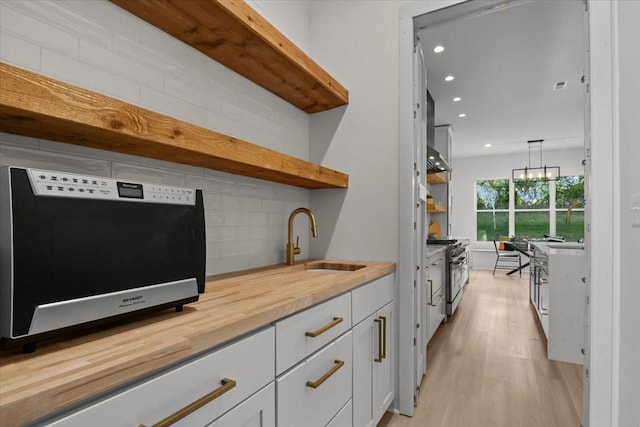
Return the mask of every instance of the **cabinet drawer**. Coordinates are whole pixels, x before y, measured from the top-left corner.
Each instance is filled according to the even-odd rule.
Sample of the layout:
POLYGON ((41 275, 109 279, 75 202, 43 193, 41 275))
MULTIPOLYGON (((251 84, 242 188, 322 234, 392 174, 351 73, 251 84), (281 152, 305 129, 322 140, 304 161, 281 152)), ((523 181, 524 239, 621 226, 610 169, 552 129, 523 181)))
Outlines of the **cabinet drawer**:
POLYGON ((352 332, 350 331, 314 355, 310 357, 276 380, 277 400, 277 418, 279 427, 316 427, 325 426, 351 398, 352 390, 352 332), (321 383, 315 388, 310 387, 310 382, 321 383), (327 379, 322 382, 323 377, 327 379))
POLYGON ((352 427, 352 400, 349 401, 340 411, 330 422, 326 427, 352 427))
POLYGON ((276 330, 276 371, 278 375, 285 371, 343 333, 351 328, 351 295, 348 293, 294 315, 275 324, 276 330))
POLYGON ((213 352, 103 400, 47 425, 70 427, 102 426, 107 427, 131 427, 141 424, 149 427, 184 408, 204 396, 222 387, 221 381, 225 378, 233 380, 236 384, 225 392, 205 405, 173 424, 172 427, 184 427, 205 426, 273 380, 274 376, 274 328, 269 328, 213 352))
POLYGON ((276 427, 275 414, 275 384, 273 382, 219 418, 214 422, 206 426, 208 427, 276 427))
POLYGON ((352 291, 353 311, 353 324, 355 325, 362 321, 381 307, 385 305, 394 298, 394 273, 388 275, 362 286, 352 291))

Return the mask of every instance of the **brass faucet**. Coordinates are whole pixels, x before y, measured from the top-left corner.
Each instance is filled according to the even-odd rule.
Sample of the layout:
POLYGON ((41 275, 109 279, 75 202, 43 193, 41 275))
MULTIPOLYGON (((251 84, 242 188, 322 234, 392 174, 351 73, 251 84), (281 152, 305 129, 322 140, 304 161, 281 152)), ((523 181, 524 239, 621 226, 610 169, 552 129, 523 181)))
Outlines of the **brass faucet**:
POLYGON ((570 224, 571 220, 571 216, 572 210, 576 208, 583 207, 584 205, 584 201, 578 200, 573 202, 569 205, 569 206, 567 210, 565 218, 565 222, 566 224, 570 224))
POLYGON ((301 207, 294 210, 290 215, 288 221, 288 241, 286 247, 286 263, 289 265, 293 265, 295 255, 300 254, 300 250, 297 239, 294 247, 292 238, 293 234, 293 221, 295 216, 299 213, 306 213, 309 218, 311 226, 311 230, 313 237, 317 237, 318 235, 316 222, 314 214, 308 209, 303 207, 301 207))

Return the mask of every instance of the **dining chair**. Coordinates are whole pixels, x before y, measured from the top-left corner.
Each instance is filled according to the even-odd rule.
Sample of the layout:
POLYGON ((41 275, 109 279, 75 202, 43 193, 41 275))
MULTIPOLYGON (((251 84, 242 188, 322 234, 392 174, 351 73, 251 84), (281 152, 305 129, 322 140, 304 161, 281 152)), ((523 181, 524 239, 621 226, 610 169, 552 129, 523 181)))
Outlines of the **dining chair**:
POLYGON ((508 269, 512 270, 516 268, 516 263, 519 270, 520 276, 522 275, 521 268, 522 267, 521 254, 516 251, 510 251, 500 250, 497 241, 493 239, 493 242, 496 254, 496 261, 494 266, 493 275, 495 275, 496 269, 508 269))

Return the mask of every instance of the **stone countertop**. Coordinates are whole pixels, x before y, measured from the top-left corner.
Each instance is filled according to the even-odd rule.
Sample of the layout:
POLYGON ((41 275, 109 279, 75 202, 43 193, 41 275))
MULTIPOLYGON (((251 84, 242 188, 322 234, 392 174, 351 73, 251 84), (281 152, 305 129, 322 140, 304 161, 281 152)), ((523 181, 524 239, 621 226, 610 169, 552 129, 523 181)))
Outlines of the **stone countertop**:
POLYGON ((198 302, 186 305, 181 313, 172 309, 143 316, 127 322, 92 330, 88 333, 40 343, 35 353, 22 354, 17 350, 0 351, 0 425, 18 425, 88 399, 151 374, 268 325, 289 315, 346 292, 395 271, 396 263, 340 260, 302 261, 292 266, 283 264, 209 278, 198 302), (362 267, 354 271, 331 273, 307 270, 317 267, 321 262, 335 267, 357 265, 362 267))
POLYGON ((585 255, 584 243, 570 242, 531 242, 531 244, 535 246, 548 255, 568 255, 581 256, 585 255))

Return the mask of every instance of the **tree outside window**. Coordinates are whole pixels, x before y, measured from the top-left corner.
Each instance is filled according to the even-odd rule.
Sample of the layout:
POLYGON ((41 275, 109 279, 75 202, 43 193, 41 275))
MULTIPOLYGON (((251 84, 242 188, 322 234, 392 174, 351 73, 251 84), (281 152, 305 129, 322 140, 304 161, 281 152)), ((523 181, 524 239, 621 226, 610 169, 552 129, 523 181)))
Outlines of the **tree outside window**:
POLYGON ((584 210, 581 203, 584 199, 584 176, 561 176, 555 181, 516 181, 510 190, 509 179, 481 180, 476 182, 477 241, 497 240, 501 236, 515 235, 542 239, 546 233, 564 237, 566 241, 575 241, 584 237, 584 210), (513 207, 510 211, 510 200, 513 200, 513 207), (513 223, 509 222, 512 213, 513 223))
POLYGON ((556 233, 561 236, 565 237, 566 241, 575 241, 584 237, 584 208, 582 203, 584 200, 584 176, 566 176, 559 178, 556 182, 556 207, 557 211, 556 220, 556 233), (568 207, 572 207, 570 215, 568 212, 568 207))
POLYGON ((549 181, 519 181, 514 184, 515 210, 515 235, 519 236, 535 238, 542 238, 545 234, 549 234, 550 230, 549 224, 550 220, 550 189, 549 181))
POLYGON ((498 180, 491 180, 477 181, 476 192, 477 228, 477 241, 497 240, 501 236, 507 236, 509 233, 509 179, 500 179, 498 180))

